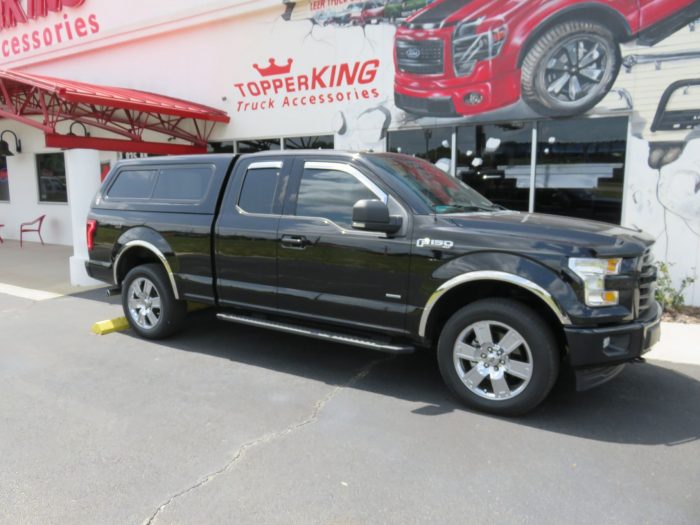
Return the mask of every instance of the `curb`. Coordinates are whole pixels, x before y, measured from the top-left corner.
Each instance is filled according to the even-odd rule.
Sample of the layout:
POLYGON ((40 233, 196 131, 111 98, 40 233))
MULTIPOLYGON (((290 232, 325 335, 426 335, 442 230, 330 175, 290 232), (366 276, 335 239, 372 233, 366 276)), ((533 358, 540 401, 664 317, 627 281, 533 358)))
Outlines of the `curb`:
MULTIPOLYGON (((121 316, 113 319, 101 321, 94 323, 91 328, 91 331, 97 335, 106 335, 112 333, 129 329, 129 325, 126 317, 121 316)), ((188 302, 188 313, 205 309, 212 307, 206 304, 188 302)))

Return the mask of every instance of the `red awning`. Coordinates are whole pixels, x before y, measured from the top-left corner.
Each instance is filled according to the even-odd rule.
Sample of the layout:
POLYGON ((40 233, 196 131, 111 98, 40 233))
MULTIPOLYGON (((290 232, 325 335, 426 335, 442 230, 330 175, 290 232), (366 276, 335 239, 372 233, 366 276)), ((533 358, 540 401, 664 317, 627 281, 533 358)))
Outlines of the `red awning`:
POLYGON ((124 88, 103 86, 12 71, 0 71, 0 117, 16 120, 44 131, 46 138, 46 145, 51 147, 96 149, 112 151, 170 154, 205 152, 208 139, 216 123, 228 123, 230 119, 226 112, 206 106, 165 96, 124 88), (81 127, 80 135, 73 134, 70 125, 75 122, 104 131, 100 137, 86 136, 81 127), (166 141, 143 140, 143 135, 146 131, 158 133, 157 137, 166 141), (182 143, 172 143, 176 138, 182 143))

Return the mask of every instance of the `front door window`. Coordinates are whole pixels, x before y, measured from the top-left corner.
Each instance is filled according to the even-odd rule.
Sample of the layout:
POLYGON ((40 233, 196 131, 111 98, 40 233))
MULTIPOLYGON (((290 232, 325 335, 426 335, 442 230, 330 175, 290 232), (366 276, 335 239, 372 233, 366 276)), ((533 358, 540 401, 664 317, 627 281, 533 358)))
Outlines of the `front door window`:
POLYGON ((343 228, 351 229, 353 205, 358 201, 365 199, 375 199, 379 198, 373 191, 354 176, 347 172, 332 168, 310 167, 306 166, 304 170, 300 184, 297 201, 296 215, 304 217, 316 217, 328 219, 343 228))

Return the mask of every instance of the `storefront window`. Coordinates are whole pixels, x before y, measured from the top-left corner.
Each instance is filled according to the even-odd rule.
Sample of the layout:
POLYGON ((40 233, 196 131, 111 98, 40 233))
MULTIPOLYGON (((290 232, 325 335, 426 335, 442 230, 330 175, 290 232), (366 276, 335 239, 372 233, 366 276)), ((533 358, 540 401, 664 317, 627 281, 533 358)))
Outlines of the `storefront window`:
POLYGON ((540 122, 538 126, 538 144, 536 180, 535 211, 539 212, 590 219, 620 224, 621 216, 627 128, 627 117, 597 119, 574 119, 540 122))
POLYGON ((40 154, 36 156, 37 176, 40 202, 52 202, 67 203, 67 196, 66 177, 64 157, 62 153, 52 153, 50 154, 40 154))
MULTIPOLYGON (((528 211, 531 188, 531 165, 533 130, 536 125, 538 133, 535 194, 535 211, 597 220, 620 224, 627 132, 627 117, 599 118, 588 118, 500 124, 461 126, 457 128, 456 176, 493 202, 513 210, 528 211)), ((388 150, 416 156, 438 164, 446 161, 449 168, 451 135, 454 128, 428 128, 417 130, 396 131, 388 133, 388 150)))
POLYGON ((425 128, 427 129, 397 131, 388 133, 388 151, 398 153, 402 153, 422 158, 434 163, 441 159, 446 159, 448 164, 451 156, 450 150, 453 128, 425 128))
POLYGON ((456 175, 470 186, 494 202, 513 210, 528 211, 532 127, 531 123, 512 124, 473 126, 465 126, 457 128, 457 164, 456 175))
POLYGON ((259 152, 257 151, 274 150, 280 150, 280 138, 272 138, 270 139, 247 140, 237 141, 237 152, 241 154, 259 152))
POLYGON ((5 156, 0 156, 0 202, 10 202, 9 187, 9 182, 7 164, 7 160, 5 156))
POLYGON ((209 142, 208 144, 207 153, 234 153, 233 141, 224 141, 218 142, 209 142))
POLYGON ((284 149, 334 149, 334 137, 331 135, 324 135, 322 136, 316 136, 298 137, 284 138, 284 149))

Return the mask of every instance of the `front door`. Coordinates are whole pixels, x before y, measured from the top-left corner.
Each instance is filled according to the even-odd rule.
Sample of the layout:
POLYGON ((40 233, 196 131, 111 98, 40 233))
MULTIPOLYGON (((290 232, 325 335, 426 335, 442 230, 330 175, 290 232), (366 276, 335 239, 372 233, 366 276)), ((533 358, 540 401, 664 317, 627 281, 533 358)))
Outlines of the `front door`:
POLYGON ((355 327, 403 334, 409 273, 410 241, 404 232, 390 238, 386 234, 359 231, 352 228, 352 207, 360 199, 379 199, 389 203, 392 214, 405 214, 403 232, 408 230, 407 216, 397 202, 383 191, 367 175, 348 163, 339 161, 297 159, 290 182, 290 197, 285 204, 284 215, 280 218, 278 233, 278 307, 282 313, 306 317, 317 320, 339 322, 355 327))

